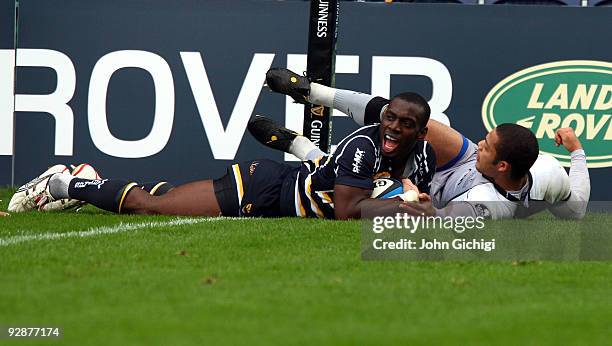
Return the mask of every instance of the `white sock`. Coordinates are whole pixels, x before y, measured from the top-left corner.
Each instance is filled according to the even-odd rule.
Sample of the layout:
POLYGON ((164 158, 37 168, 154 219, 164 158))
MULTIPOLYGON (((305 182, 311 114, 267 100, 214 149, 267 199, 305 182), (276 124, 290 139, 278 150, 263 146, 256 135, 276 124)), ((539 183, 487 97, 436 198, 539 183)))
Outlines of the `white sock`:
POLYGON ((363 126, 365 123, 365 111, 367 104, 375 97, 371 95, 349 90, 331 88, 317 83, 311 83, 310 88, 309 101, 314 104, 332 108, 340 111, 350 116, 358 125, 363 126))
POLYGON ((326 107, 334 107, 334 96, 336 92, 336 89, 312 82, 310 85, 309 101, 314 104, 318 105, 322 105, 326 107))
POLYGON ((58 199, 70 198, 68 194, 68 188, 70 183, 75 177, 69 174, 58 173, 54 175, 50 178, 49 185, 49 192, 53 198, 58 199))
POLYGON ((371 95, 348 90, 337 89, 334 97, 333 106, 336 109, 350 116, 357 124, 361 126, 365 125, 365 115, 366 107, 370 101, 375 97, 371 95))
POLYGON ((322 157, 326 154, 325 153, 317 147, 318 148, 313 149, 309 152, 306 154, 305 159, 309 161, 313 161, 322 157))
POLYGON ((314 150, 317 150, 322 153, 318 147, 307 138, 303 136, 297 136, 292 142, 289 148, 289 153, 293 154, 302 161, 310 159, 307 158, 309 153, 314 150))

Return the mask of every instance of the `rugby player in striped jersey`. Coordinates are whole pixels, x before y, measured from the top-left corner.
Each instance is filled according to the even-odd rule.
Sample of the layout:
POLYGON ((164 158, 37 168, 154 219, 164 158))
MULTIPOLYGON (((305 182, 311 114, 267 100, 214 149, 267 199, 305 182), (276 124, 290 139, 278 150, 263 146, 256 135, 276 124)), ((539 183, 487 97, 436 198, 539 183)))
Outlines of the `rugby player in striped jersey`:
MULTIPOLYGON (((229 167, 227 173, 219 179, 198 181, 175 187, 158 196, 141 189, 137 182, 118 179, 79 179, 68 174, 56 173, 41 176, 20 188, 9 204, 10 211, 44 210, 47 203, 66 198, 87 202, 106 210, 121 213, 184 215, 264 217, 294 216, 343 219, 360 218, 363 210, 394 214, 399 212, 406 203, 401 196, 389 199, 371 199, 375 179, 381 177, 403 179, 405 190, 413 189, 422 191, 424 196, 429 193, 436 163, 434 151, 425 139, 431 109, 424 98, 414 93, 403 93, 389 100, 381 122, 362 127, 343 139, 333 154, 323 155, 312 143, 306 142, 298 146, 306 159, 297 167, 269 160, 255 160, 238 163, 229 167)), ((302 138, 292 131, 277 128, 267 117, 255 116, 248 125, 258 139, 271 142, 277 149, 288 150, 302 138)))

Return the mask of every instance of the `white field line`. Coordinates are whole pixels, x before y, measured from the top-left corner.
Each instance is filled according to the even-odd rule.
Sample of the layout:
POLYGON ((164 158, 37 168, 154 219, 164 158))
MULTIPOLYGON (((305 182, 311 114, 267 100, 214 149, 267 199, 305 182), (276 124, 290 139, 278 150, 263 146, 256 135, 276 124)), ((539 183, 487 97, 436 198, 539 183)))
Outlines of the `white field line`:
POLYGON ((127 232, 141 230, 139 229, 166 227, 196 224, 206 222, 237 219, 239 218, 219 217, 211 217, 209 218, 179 218, 168 221, 162 221, 120 224, 113 226, 104 226, 92 228, 82 231, 75 231, 59 233, 45 233, 10 237, 5 239, 0 239, 0 247, 7 246, 30 241, 52 240, 76 237, 82 238, 86 237, 127 232))

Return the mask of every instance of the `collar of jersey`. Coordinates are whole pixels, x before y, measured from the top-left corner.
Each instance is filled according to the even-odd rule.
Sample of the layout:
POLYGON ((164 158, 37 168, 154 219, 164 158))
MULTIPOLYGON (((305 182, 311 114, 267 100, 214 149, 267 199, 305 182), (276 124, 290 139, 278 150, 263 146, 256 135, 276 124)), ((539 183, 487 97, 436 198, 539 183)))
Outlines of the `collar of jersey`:
POLYGON ((523 198, 520 200, 510 193, 502 188, 491 179, 487 176, 483 175, 488 181, 492 183, 496 190, 505 198, 510 201, 515 202, 519 202, 522 200, 528 200, 529 194, 530 196, 530 191, 533 185, 533 180, 532 176, 530 172, 528 172, 528 181, 529 187, 525 194, 527 198, 523 198))

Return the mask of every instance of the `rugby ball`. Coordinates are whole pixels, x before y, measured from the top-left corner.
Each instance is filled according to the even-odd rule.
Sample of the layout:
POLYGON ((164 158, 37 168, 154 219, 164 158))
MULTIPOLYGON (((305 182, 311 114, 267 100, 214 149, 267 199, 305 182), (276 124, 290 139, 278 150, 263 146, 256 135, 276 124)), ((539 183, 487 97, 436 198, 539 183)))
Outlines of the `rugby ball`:
MULTIPOLYGON (((49 211, 62 210, 81 207, 87 203, 73 199, 61 199, 51 202, 49 202, 40 207, 40 210, 45 211, 49 211)), ((78 178, 89 179, 102 179, 98 173, 93 167, 88 164, 84 163, 77 166, 72 166, 72 170, 71 175, 78 178)), ((65 168, 62 172, 66 173, 69 169, 65 166, 61 165, 65 168)))
POLYGON ((400 180, 389 178, 380 178, 374 180, 374 188, 371 195, 371 198, 384 199, 392 198, 397 196, 403 193, 403 186, 400 180))
POLYGON ((97 171, 90 165, 86 163, 82 163, 75 167, 73 165, 73 169, 71 173, 74 176, 78 178, 89 179, 101 179, 101 178, 97 171))

